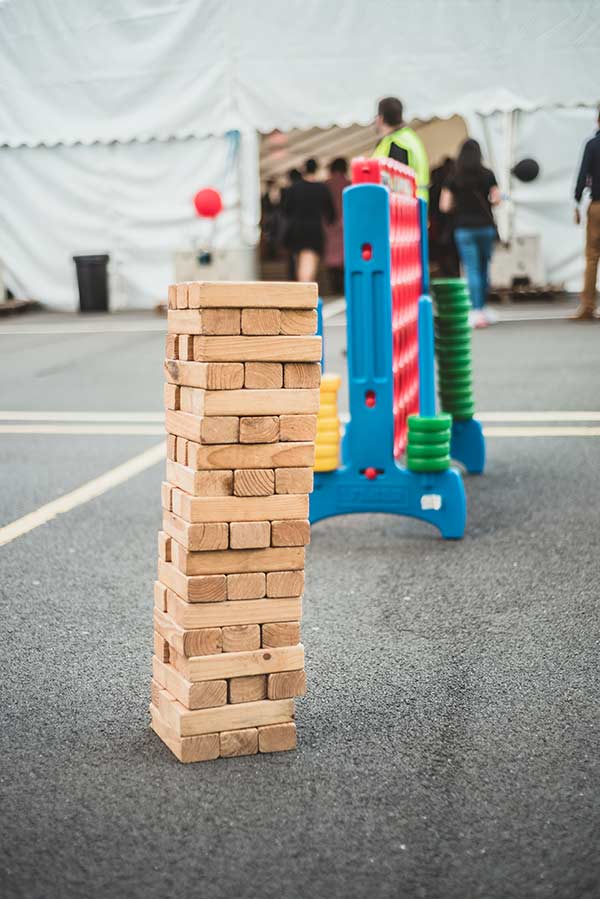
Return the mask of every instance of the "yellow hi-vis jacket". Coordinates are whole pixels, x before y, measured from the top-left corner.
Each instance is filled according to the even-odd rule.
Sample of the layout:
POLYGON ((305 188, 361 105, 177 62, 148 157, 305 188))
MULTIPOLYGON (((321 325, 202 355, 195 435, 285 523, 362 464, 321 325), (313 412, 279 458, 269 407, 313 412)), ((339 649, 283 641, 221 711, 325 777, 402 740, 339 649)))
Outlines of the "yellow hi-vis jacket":
POLYGON ((408 165, 415 171, 417 187, 417 195, 428 201, 429 173, 429 163, 423 143, 416 133, 410 127, 404 126, 396 131, 383 137, 377 146, 373 154, 374 157, 390 157, 390 149, 392 144, 396 144, 407 152, 408 158, 408 165))

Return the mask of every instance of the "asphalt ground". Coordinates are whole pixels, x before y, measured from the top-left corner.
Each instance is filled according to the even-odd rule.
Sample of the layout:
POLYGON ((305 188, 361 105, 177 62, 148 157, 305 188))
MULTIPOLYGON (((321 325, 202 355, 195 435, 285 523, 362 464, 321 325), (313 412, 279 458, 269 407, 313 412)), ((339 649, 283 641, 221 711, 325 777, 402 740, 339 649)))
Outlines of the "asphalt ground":
MULTIPOLYGON (((492 437, 485 476, 466 478, 469 507, 468 533, 461 542, 444 542, 425 524, 390 516, 350 516, 317 523, 308 556, 303 639, 307 653, 309 694, 297 703, 298 752, 182 766, 148 728, 153 583, 160 512, 160 463, 0 548, 2 615, 1 666, 0 895, 7 897, 263 897, 424 897, 438 899, 577 899, 600 896, 599 615, 598 562, 600 437, 584 436, 579 437, 492 437)), ((163 338, 158 330, 124 332, 18 333, 48 319, 29 317, 0 326, 2 405, 4 411, 160 412, 163 338)), ((477 403, 483 411, 599 411, 600 325, 535 321, 500 325, 474 335, 477 403)), ((19 518, 158 443, 160 434, 1 433, 0 526, 19 518)), ((343 366, 344 329, 336 316, 327 323, 330 365, 343 366)))

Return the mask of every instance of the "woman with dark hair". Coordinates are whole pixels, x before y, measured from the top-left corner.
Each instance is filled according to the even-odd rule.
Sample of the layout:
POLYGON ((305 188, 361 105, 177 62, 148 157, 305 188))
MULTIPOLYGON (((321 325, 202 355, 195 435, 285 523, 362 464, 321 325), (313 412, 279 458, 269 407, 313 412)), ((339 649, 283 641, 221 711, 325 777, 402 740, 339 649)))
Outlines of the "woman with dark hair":
POLYGON ((468 138, 463 144, 457 157, 455 169, 442 188, 439 206, 441 212, 454 214, 454 237, 466 274, 472 306, 471 322, 476 327, 484 327, 493 320, 485 306, 488 286, 489 265, 497 233, 492 208, 500 202, 501 196, 494 173, 483 165, 481 149, 477 141, 468 138))
POLYGON ((316 280, 320 256, 323 252, 324 242, 324 222, 333 223, 336 217, 330 192, 324 183, 318 181, 316 176, 317 162, 313 159, 308 159, 305 164, 302 178, 291 186, 284 196, 284 213, 288 221, 285 244, 289 251, 296 256, 296 277, 298 281, 311 282, 316 280))
POLYGON ((348 164, 346 158, 338 157, 331 162, 329 166, 330 176, 325 183, 329 189, 336 215, 335 223, 326 225, 325 229, 326 243, 324 261, 328 271, 329 281, 329 287, 333 294, 340 295, 344 294, 344 264, 342 196, 345 189, 351 183, 347 176, 348 164))

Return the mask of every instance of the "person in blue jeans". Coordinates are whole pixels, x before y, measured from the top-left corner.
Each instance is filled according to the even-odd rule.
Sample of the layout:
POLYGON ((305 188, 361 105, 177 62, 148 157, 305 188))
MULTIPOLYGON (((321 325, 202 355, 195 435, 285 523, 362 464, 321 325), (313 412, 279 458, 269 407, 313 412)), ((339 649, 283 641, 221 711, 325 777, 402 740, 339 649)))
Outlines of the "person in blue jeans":
POLYGON ((497 234, 492 208, 500 202, 501 196, 494 173, 483 165, 480 146, 476 140, 468 139, 463 144, 457 157, 455 169, 442 188, 439 205, 442 212, 454 214, 454 239, 466 274, 472 307, 470 318, 473 327, 484 327, 494 320, 486 307, 490 261, 497 234))

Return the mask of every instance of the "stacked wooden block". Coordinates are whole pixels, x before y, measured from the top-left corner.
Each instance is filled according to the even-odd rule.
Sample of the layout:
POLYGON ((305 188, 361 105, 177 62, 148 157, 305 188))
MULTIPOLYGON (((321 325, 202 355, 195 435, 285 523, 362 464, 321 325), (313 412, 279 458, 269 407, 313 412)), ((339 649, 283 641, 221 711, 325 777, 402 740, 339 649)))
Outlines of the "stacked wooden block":
POLYGON ((316 285, 271 282, 233 283, 199 282, 171 286, 169 300, 165 395, 167 440, 167 478, 162 487, 163 526, 159 536, 158 578, 155 585, 152 727, 182 762, 295 748, 294 697, 305 693, 304 653, 300 638, 301 597, 303 592, 305 545, 309 542, 308 495, 312 488, 320 375, 321 338, 316 337, 316 285))

